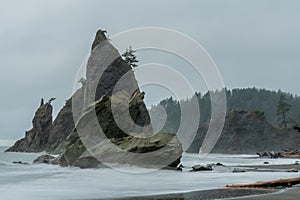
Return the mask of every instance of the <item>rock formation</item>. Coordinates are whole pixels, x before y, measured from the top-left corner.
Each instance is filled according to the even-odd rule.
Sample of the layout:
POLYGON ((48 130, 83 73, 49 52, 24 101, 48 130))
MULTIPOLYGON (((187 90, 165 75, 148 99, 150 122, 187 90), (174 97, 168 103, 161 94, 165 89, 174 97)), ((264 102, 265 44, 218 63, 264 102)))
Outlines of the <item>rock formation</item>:
POLYGON ((182 153, 182 146, 175 134, 161 134, 153 135, 150 117, 144 102, 144 93, 139 90, 138 85, 131 67, 122 58, 117 50, 110 44, 105 35, 105 31, 99 30, 93 43, 91 54, 86 67, 86 78, 83 85, 66 103, 59 113, 53 123, 45 116, 40 114, 44 111, 46 106, 51 106, 49 113, 52 117, 52 106, 49 104, 42 105, 37 112, 34 122, 34 128, 26 137, 15 144, 9 151, 36 152, 44 151, 53 152, 61 152, 61 156, 50 162, 53 164, 58 164, 62 166, 75 166, 83 168, 98 167, 102 162, 107 163, 114 163, 138 165, 143 166, 155 166, 164 167, 169 166, 175 168, 179 165, 182 153), (43 122, 41 127, 36 121, 45 121, 49 122, 45 126, 43 122))
MULTIPOLYGON (((108 41, 103 31, 99 30, 96 35, 95 39, 92 46, 92 51, 87 65, 86 76, 86 84, 81 88, 68 100, 66 102, 65 106, 61 109, 53 123, 53 125, 43 134, 48 136, 40 139, 45 141, 42 145, 35 147, 33 144, 32 147, 28 148, 28 143, 24 142, 30 139, 32 133, 16 143, 13 147, 6 151, 19 152, 37 152, 46 151, 52 153, 58 153, 62 150, 65 140, 75 127, 74 118, 79 120, 81 111, 105 95, 112 95, 112 93, 122 90, 128 90, 128 92, 132 93, 134 89, 139 89, 130 66, 125 63, 118 52, 108 41), (122 76, 126 79, 122 82, 126 84, 123 84, 114 91, 115 86, 122 76), (72 113, 72 107, 76 109, 77 113, 72 113), (82 98, 85 98, 84 102, 81 101, 82 98), (75 115, 73 119, 73 114, 75 115)), ((44 100, 42 100, 40 104, 44 104, 44 100)), ((149 118, 147 123, 151 123, 149 118)), ((43 136, 41 135, 37 135, 36 137, 43 136)))
POLYGON ((213 169, 211 165, 204 166, 200 165, 195 165, 194 167, 193 165, 191 172, 206 171, 212 171, 213 169))
MULTIPOLYGON (((272 151, 280 151, 284 149, 291 148, 297 148, 299 144, 300 138, 300 134, 293 130, 283 130, 272 126, 266 119, 263 113, 259 111, 254 111, 250 112, 244 111, 239 111, 233 110, 227 114, 225 125, 222 134, 213 150, 214 153, 242 154, 256 154, 257 152, 272 151)), ((196 137, 189 149, 188 152, 198 152, 202 144, 204 136, 205 136, 209 122, 201 123, 196 137)))
POLYGON ((70 100, 67 100, 65 106, 61 109, 53 123, 51 130, 49 131, 49 135, 47 143, 44 147, 44 151, 45 151, 53 153, 59 153, 63 147, 63 145, 66 139, 70 133, 74 128, 74 122, 72 112, 72 99, 68 99, 70 100))
POLYGON ((52 105, 48 103, 45 104, 42 98, 41 105, 36 112, 33 121, 33 126, 32 130, 28 131, 23 139, 16 142, 13 147, 10 148, 6 151, 11 152, 40 152, 45 151, 53 153, 59 153, 61 148, 63 147, 63 144, 67 137, 74 128, 74 123, 72 113, 72 99, 67 100, 65 106, 61 109, 53 123, 52 120, 52 113, 53 109, 52 105))
POLYGON ((126 114, 126 104, 129 104, 130 114, 133 121, 136 122, 141 119, 140 113, 145 109, 143 100, 144 96, 139 92, 131 96, 125 91, 120 91, 112 96, 104 96, 92 106, 88 110, 78 122, 76 128, 67 139, 64 152, 54 163, 60 164, 62 166, 74 166, 83 168, 96 167, 100 162, 111 163, 127 164, 146 167, 153 166, 161 166, 162 168, 168 166, 176 169, 179 164, 182 153, 182 147, 175 134, 159 134, 148 137, 144 137, 144 131, 136 132, 135 124, 130 124, 130 120, 126 114), (117 113, 113 114, 111 104, 117 103, 118 108, 117 113), (123 122, 128 127, 123 127, 123 131, 116 123, 117 120, 123 122), (94 110, 96 110, 97 120, 93 119, 94 110), (101 124, 101 130, 95 124, 101 124), (77 131, 81 132, 80 137, 77 131))
POLYGON ((48 155, 44 155, 40 156, 32 162, 35 164, 44 163, 44 164, 48 164, 52 162, 55 158, 54 156, 48 155))
POLYGON ((140 92, 133 72, 131 68, 122 58, 116 49, 107 41, 103 31, 99 30, 92 47, 92 52, 87 64, 87 70, 83 96, 78 95, 73 97, 73 113, 75 116, 76 126, 67 139, 62 154, 52 163, 64 166, 74 166, 84 168, 96 167, 104 163, 114 163, 135 165, 148 167, 153 166, 165 167, 168 166, 175 168, 179 165, 182 153, 182 147, 180 142, 174 134, 163 134, 153 135, 149 114, 144 103, 144 93, 140 92))
POLYGON ((8 149, 7 151, 20 152, 42 152, 47 144, 49 136, 49 133, 52 127, 52 113, 53 109, 52 105, 48 103, 44 104, 42 100, 41 105, 36 112, 32 122, 33 126, 31 130, 26 132, 25 138, 22 139, 16 142, 15 145, 8 149))

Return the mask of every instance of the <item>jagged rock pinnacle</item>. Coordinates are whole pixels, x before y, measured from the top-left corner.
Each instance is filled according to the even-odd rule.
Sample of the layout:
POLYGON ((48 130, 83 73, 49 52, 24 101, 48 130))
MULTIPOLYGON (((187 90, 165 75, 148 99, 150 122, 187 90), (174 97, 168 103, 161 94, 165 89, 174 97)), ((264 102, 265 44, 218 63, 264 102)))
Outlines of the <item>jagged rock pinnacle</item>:
POLYGON ((95 39, 92 45, 92 50, 98 45, 102 42, 106 40, 107 40, 107 36, 106 35, 107 31, 105 30, 101 30, 101 29, 97 31, 95 39))

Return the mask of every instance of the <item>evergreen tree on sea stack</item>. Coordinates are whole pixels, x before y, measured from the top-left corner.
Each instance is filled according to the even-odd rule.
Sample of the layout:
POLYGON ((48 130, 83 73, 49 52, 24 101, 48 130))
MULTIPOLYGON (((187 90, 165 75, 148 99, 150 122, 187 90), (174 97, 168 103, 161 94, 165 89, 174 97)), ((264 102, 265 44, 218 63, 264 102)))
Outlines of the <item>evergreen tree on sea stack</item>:
POLYGON ((50 100, 49 98, 48 104, 50 104, 57 99, 55 98, 51 98, 50 100))
POLYGON ((126 47, 126 51, 122 56, 126 63, 132 67, 133 69, 139 66, 136 64, 140 61, 137 60, 137 57, 135 55, 136 51, 132 49, 131 45, 128 50, 126 47))

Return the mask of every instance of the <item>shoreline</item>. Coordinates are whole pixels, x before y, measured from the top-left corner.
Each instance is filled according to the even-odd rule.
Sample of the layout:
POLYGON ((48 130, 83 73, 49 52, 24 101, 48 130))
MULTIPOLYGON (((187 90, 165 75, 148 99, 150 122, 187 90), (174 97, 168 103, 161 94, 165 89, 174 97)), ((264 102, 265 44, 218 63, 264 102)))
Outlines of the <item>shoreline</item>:
MULTIPOLYGON (((239 200, 237 199, 244 200, 299 200, 300 185, 285 189, 256 189, 258 188, 252 189, 230 189, 224 188, 212 190, 195 191, 191 192, 181 193, 166 194, 156 195, 144 196, 132 197, 128 197, 112 198, 107 200, 212 200, 216 199, 231 200, 239 200)), ((101 198, 99 199, 90 199, 93 200, 102 200, 101 198)))
POLYGON ((233 200, 237 199, 246 200, 299 200, 300 192, 300 185, 286 189, 280 190, 278 192, 266 194, 260 195, 247 196, 236 198, 228 198, 225 200, 233 200))
MULTIPOLYGON (((233 199, 241 197, 262 195, 271 194, 275 194, 281 191, 282 190, 274 189, 237 189, 223 188, 219 188, 221 189, 208 190, 198 191, 178 193, 164 194, 156 195, 142 196, 113 198, 107 199, 110 200, 203 200, 224 199, 233 199)), ((98 199, 92 199, 95 200, 103 200, 100 198, 98 199)))

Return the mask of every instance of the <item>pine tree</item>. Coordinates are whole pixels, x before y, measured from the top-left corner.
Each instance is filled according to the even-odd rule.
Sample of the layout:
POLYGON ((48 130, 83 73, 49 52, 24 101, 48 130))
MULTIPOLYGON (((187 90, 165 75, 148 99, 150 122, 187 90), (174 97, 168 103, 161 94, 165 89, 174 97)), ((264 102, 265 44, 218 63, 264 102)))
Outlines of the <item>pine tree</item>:
POLYGON ((136 59, 138 58, 135 56, 136 51, 132 49, 131 45, 128 50, 127 48, 126 51, 122 56, 126 63, 132 67, 133 68, 134 68, 138 67, 137 63, 140 62, 136 59))
POLYGON ((57 99, 55 98, 51 98, 48 102, 48 104, 50 104, 57 99))
POLYGON ((280 97, 277 109, 277 118, 279 127, 283 128, 287 128, 289 123, 291 122, 291 120, 288 116, 288 112, 290 111, 291 105, 287 103, 287 99, 285 95, 283 93, 280 97))

